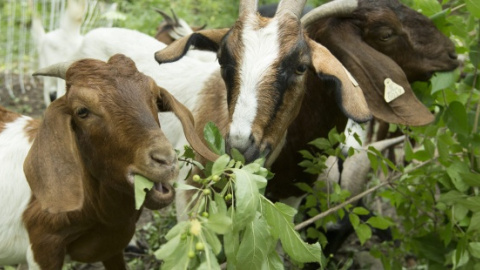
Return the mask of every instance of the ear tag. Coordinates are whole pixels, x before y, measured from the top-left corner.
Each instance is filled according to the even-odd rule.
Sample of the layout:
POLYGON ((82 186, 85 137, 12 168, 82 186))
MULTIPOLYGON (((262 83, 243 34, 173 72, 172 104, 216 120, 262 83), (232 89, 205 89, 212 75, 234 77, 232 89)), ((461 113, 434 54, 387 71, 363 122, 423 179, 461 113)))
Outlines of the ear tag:
POLYGON ((394 100, 400 96, 405 93, 405 92, 404 88, 400 85, 399 85, 394 82, 389 78, 388 78, 384 80, 385 87, 384 98, 387 103, 388 103, 394 100))
POLYGON ((348 70, 344 67, 343 67, 348 77, 352 83, 355 87, 358 87, 359 85, 358 83, 348 70))

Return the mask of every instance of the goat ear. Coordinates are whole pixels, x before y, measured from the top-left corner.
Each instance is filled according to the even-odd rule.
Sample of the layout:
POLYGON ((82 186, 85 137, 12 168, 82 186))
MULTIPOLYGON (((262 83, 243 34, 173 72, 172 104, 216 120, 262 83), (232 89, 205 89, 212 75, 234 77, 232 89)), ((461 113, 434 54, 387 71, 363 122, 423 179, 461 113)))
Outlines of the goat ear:
POLYGON ((344 66, 335 58, 328 49, 310 39, 307 39, 312 51, 312 62, 317 74, 320 79, 334 82, 337 93, 336 94, 337 102, 346 116, 357 122, 365 122, 371 119, 372 116, 367 104, 361 88, 344 66))
POLYGON ((225 34, 230 30, 227 28, 224 29, 214 29, 202 30, 181 38, 175 41, 163 49, 155 53, 155 58, 158 63, 168 63, 176 61, 183 57, 187 53, 191 46, 193 46, 197 49, 202 50, 214 51, 215 53, 219 48, 220 44, 225 34))
POLYGON ((416 97, 402 69, 390 58, 371 47, 361 39, 360 33, 348 24, 338 29, 329 32, 321 37, 322 44, 328 47, 348 69, 358 81, 364 92, 368 105, 374 116, 386 122, 407 125, 419 126, 428 124, 434 120, 433 116, 430 112, 416 97))
POLYGON ((82 164, 78 150, 74 133, 71 126, 71 115, 67 112, 65 107, 66 97, 63 96, 50 104, 45 113, 46 114, 24 163, 24 172, 33 194, 40 203, 43 209, 51 213, 67 212, 77 210, 82 207, 84 198, 82 180, 84 176, 82 168, 82 164))
POLYGON ((162 88, 155 85, 155 90, 159 99, 158 101, 159 111, 170 111, 174 112, 179 119, 181 121, 185 136, 192 147, 197 153, 206 159, 211 161, 215 161, 218 157, 218 155, 212 152, 203 142, 200 138, 195 131, 194 117, 189 110, 172 95, 166 90, 162 88))

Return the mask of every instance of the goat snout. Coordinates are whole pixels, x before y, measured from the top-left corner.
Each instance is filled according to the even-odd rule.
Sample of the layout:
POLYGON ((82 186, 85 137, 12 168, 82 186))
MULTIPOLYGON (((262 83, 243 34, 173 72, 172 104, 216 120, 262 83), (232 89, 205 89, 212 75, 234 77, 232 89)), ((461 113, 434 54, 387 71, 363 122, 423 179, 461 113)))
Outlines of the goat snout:
POLYGON ((455 51, 452 51, 448 52, 448 54, 450 58, 450 59, 455 60, 459 57, 458 56, 456 52, 455 51))
POLYGON ((253 135, 250 135, 247 141, 243 142, 234 136, 227 136, 226 145, 226 152, 230 155, 233 148, 237 149, 244 157, 247 164, 263 156, 267 156, 270 152, 271 148, 270 144, 266 143, 258 144, 253 135))
POLYGON ((172 150, 168 151, 164 151, 156 149, 151 151, 150 150, 149 156, 150 154, 150 158, 156 165, 168 167, 174 167, 176 166, 177 158, 176 152, 172 150))

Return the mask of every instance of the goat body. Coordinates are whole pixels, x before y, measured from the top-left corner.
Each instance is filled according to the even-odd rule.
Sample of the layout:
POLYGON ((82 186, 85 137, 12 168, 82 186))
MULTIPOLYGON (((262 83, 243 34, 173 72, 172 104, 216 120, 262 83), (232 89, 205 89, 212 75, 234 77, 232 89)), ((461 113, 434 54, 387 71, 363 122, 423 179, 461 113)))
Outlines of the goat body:
MULTIPOLYGON (((175 151, 160 129, 157 110, 172 111, 181 119, 187 134, 194 134, 193 118, 188 110, 164 89, 157 86, 152 79, 139 72, 132 61, 123 55, 114 55, 107 63, 91 59, 81 60, 69 65, 66 75, 67 94, 53 102, 47 109, 43 121, 36 120, 0 109, 0 159, 2 166, 0 173, 2 213, 0 225, 0 265, 22 263, 28 260, 29 267, 44 269, 61 269, 66 254, 73 260, 84 262, 102 261, 106 269, 125 269, 123 250, 133 235, 140 211, 135 209, 133 185, 135 175, 140 175, 154 182, 154 188, 146 194, 145 206, 150 209, 159 209, 168 205, 173 201, 174 193, 171 183, 178 173, 175 151)), ((198 137, 187 135, 193 146, 206 149, 198 137)), ((56 67, 51 69, 54 73, 60 69, 56 67)), ((51 75, 52 71, 41 71, 51 75)))

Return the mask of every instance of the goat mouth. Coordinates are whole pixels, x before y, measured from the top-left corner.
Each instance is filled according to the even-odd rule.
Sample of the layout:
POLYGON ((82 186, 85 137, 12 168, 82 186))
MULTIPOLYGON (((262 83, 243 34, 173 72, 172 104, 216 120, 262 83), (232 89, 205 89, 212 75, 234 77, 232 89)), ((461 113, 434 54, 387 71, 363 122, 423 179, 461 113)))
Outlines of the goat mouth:
POLYGON ((170 183, 155 182, 153 188, 147 192, 145 200, 145 207, 151 210, 157 210, 165 207, 171 204, 175 197, 175 191, 172 185, 168 184, 170 183))

